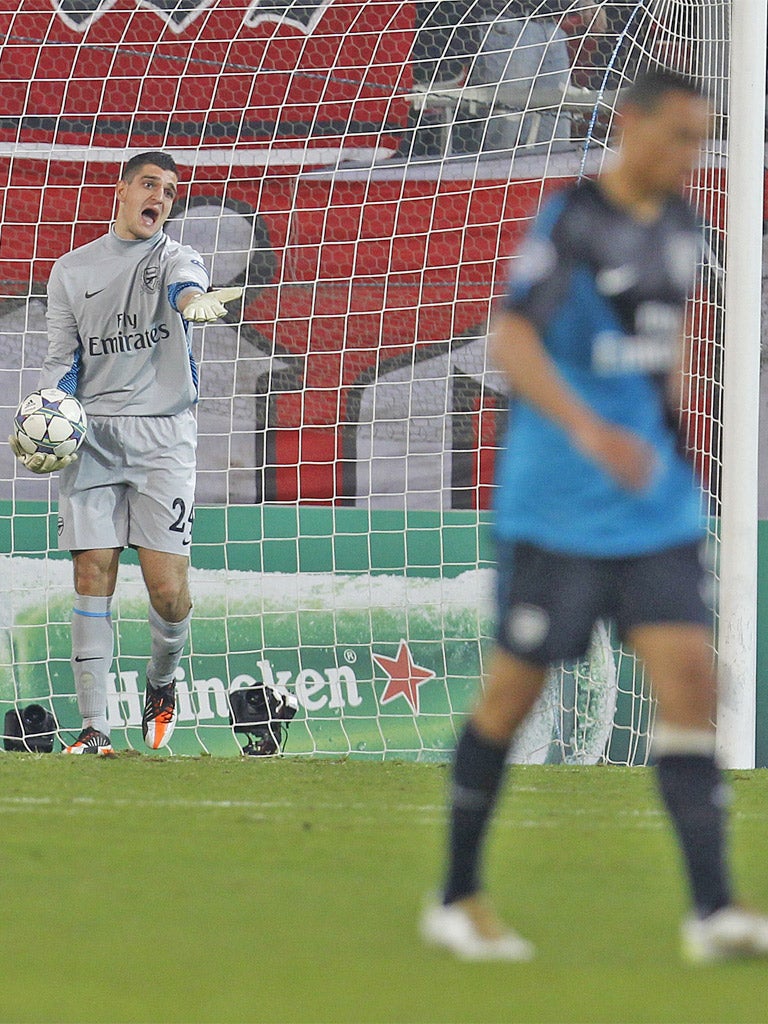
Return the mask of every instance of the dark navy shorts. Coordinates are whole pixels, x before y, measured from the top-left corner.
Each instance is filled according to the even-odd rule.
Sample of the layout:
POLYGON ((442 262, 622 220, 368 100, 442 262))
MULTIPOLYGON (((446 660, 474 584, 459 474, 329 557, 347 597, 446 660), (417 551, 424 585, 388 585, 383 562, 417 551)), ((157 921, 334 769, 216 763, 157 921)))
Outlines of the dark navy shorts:
POLYGON ((528 543, 499 541, 497 553, 497 641, 503 649, 521 659, 539 665, 582 658, 587 652, 594 623, 599 619, 613 620, 623 640, 635 626, 662 623, 690 623, 712 626, 713 577, 705 542, 694 542, 639 556, 610 558, 584 557, 552 552, 528 543))

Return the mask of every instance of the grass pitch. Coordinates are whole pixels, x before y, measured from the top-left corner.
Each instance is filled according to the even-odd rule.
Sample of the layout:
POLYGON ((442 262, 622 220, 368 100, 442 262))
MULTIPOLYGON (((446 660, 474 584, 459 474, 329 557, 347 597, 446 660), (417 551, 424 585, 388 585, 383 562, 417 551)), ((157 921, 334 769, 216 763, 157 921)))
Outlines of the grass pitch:
MULTIPOLYGON (((677 927, 686 905, 674 845, 654 792, 652 772, 642 769, 531 767, 514 769, 496 820, 488 853, 488 881, 499 910, 539 948, 531 965, 464 965, 420 945, 414 927, 422 899, 438 882, 442 858, 447 768, 433 766, 297 760, 167 759, 125 754, 115 760, 7 754, 0 757, 2 852, 0 891, 2 970, 0 1020, 18 1022, 415 1022, 765 1022, 767 965, 756 962, 705 968, 685 967, 678 958, 677 927)), ((732 846, 739 885, 754 903, 768 908, 768 772, 734 773, 732 846)))

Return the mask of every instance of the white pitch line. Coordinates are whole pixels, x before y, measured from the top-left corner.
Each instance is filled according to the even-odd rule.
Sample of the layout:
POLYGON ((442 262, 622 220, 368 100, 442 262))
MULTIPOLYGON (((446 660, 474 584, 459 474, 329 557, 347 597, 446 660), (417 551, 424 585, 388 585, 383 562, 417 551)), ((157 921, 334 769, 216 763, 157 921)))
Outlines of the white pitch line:
MULTIPOLYGON (((304 817, 342 810, 356 812, 355 824, 378 823, 384 815, 410 814, 409 824, 433 825, 445 821, 447 810, 443 804, 402 804, 382 806, 361 801, 349 804, 323 802, 306 804, 290 801, 152 799, 133 800, 128 798, 104 799, 80 796, 70 798, 56 797, 0 796, 0 815, 33 812, 73 814, 89 809, 96 811, 132 807, 138 808, 177 809, 193 811, 243 811, 251 818, 265 819, 277 812, 293 811, 304 817)), ((497 822, 498 828, 524 830, 562 828, 564 819, 571 820, 593 816, 592 808, 562 808, 553 818, 527 818, 519 821, 502 814, 497 822)), ((667 827, 666 813, 661 809, 621 809, 613 814, 620 829, 659 829, 667 827)), ((731 820, 765 820, 765 814, 736 810, 730 815, 731 820)))
POLYGON ((317 811, 327 811, 343 809, 358 811, 402 812, 420 814, 435 814, 444 812, 444 805, 413 805, 401 804, 383 807, 379 805, 362 802, 351 804, 327 803, 312 803, 308 805, 291 801, 210 800, 160 799, 141 799, 135 800, 127 798, 102 799, 91 797, 74 797, 70 798, 9 796, 2 796, 0 800, 0 810, 65 808, 71 806, 100 808, 145 807, 214 810, 300 810, 305 813, 317 811))

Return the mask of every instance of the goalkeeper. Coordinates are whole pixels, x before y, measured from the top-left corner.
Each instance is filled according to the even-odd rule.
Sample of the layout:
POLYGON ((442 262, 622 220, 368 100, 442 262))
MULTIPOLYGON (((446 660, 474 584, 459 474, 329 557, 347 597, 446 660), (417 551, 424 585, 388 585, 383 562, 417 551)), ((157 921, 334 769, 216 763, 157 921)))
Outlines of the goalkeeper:
POLYGON ((512 268, 512 281, 492 337, 494 355, 515 393, 496 492, 496 532, 498 549, 497 642, 484 691, 460 738, 453 768, 448 866, 441 901, 428 908, 422 920, 423 937, 465 958, 525 960, 533 956, 533 945, 500 924, 481 894, 480 859, 488 824, 501 783, 509 742, 541 691, 548 665, 585 656, 595 619, 610 618, 644 664, 659 702, 653 749, 660 791, 683 853, 694 906, 682 926, 683 953, 696 963, 768 953, 768 918, 736 904, 726 860, 723 784, 715 758, 715 674, 712 662, 711 610, 704 601, 712 582, 703 553, 700 493, 676 436, 681 391, 683 319, 703 244, 699 219, 680 194, 697 162, 709 128, 709 106, 689 80, 660 70, 639 77, 620 100, 620 152, 596 182, 584 180, 549 199, 512 268))
POLYGON ((128 160, 116 185, 117 214, 107 234, 62 256, 53 266, 48 285, 48 349, 38 386, 59 388, 78 397, 88 415, 88 431, 78 457, 27 455, 11 440, 16 455, 32 472, 45 473, 60 470, 58 531, 60 548, 71 552, 74 570, 71 661, 83 729, 65 753, 113 755, 107 719, 107 683, 112 664, 114 641, 110 610, 122 548, 135 547, 149 598, 150 657, 142 725, 145 742, 152 750, 167 744, 176 721, 175 676, 188 636, 191 607, 188 574, 196 469, 196 421, 193 411, 198 395, 198 372, 191 348, 191 323, 213 321, 226 314, 225 303, 241 296, 240 287, 209 292, 209 276, 199 253, 170 239, 163 229, 177 195, 178 171, 173 158, 162 152, 145 152, 128 160))

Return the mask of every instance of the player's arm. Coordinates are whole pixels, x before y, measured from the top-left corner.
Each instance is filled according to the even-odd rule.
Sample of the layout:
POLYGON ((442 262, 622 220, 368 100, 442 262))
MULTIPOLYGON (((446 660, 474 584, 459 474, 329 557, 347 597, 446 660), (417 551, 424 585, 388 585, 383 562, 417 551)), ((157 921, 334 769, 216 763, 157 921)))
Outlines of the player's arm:
POLYGON ((243 287, 235 287, 211 289, 209 275, 201 257, 195 250, 187 246, 182 246, 173 260, 172 268, 168 280, 168 296, 172 306, 189 322, 198 323, 211 322, 226 316, 228 312, 226 305, 240 298, 243 293, 243 287))
POLYGON ((608 422, 596 415, 564 381, 546 350, 534 325, 518 313, 506 311, 498 315, 493 326, 490 339, 490 356, 504 375, 516 395, 535 408, 543 415, 560 426, 571 438, 574 446, 597 463, 622 486, 634 490, 643 489, 653 471, 654 457, 651 447, 633 433, 608 422))
MULTIPOLYGON (((76 319, 55 266, 48 283, 46 316, 48 339, 48 348, 41 371, 38 384, 39 388, 58 388, 74 394, 77 382, 80 343, 76 319)), ((61 457, 50 454, 24 452, 15 436, 11 435, 8 440, 14 455, 31 471, 38 474, 46 474, 57 471, 77 460, 76 453, 61 457)))
POLYGON ((74 394, 76 389, 80 363, 80 336, 76 314, 69 299, 58 268, 54 266, 47 285, 47 294, 46 317, 48 344, 47 352, 43 362, 38 383, 39 388, 54 387, 74 394))
POLYGON ((231 287, 204 291, 188 288, 181 292, 176 302, 179 311, 187 321, 199 323, 203 323, 217 320, 227 314, 226 304, 240 298, 243 292, 242 287, 231 287))

